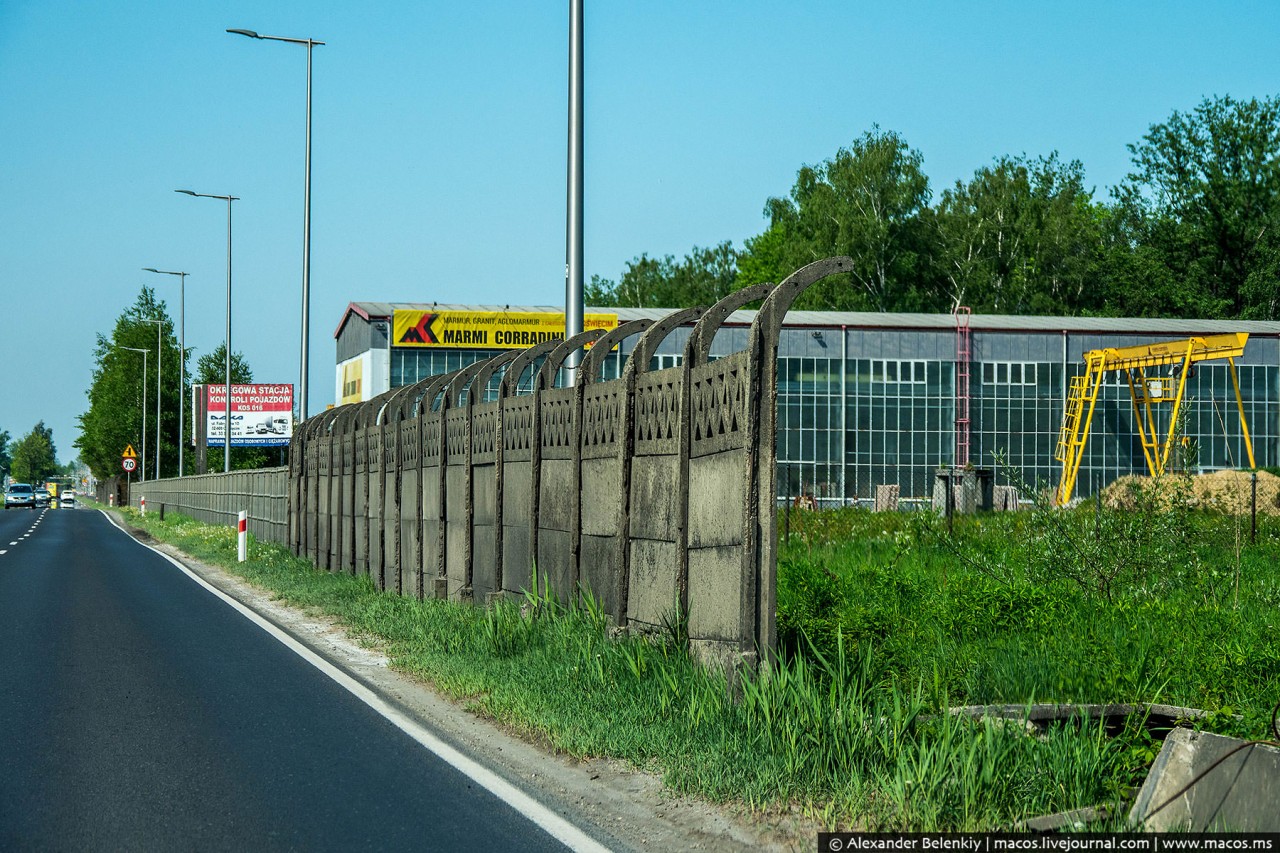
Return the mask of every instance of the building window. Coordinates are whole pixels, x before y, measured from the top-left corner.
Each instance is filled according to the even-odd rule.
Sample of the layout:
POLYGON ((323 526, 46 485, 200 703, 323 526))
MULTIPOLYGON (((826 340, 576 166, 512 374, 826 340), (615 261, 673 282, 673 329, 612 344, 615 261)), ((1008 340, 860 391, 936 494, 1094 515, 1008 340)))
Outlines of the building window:
POLYGON ((984 362, 982 366, 982 382, 987 385, 1012 386, 1035 386, 1037 379, 1037 364, 1028 362, 984 362))
POLYGON ((654 372, 679 366, 682 364, 682 355, 678 354, 660 354, 651 357, 650 362, 649 371, 654 372))
POLYGON ((872 370, 871 377, 873 382, 924 384, 926 380, 926 362, 922 360, 878 360, 872 360, 872 370))

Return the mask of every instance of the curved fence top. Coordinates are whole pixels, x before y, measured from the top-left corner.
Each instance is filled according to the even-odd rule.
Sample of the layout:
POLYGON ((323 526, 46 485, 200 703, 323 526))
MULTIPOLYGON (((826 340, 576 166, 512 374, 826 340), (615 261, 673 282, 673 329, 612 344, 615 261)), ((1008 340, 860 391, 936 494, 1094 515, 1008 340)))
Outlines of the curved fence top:
POLYGON ((401 389, 394 389, 382 393, 367 401, 357 424, 357 428, 365 428, 378 424, 382 411, 392 394, 401 389))
MULTIPOLYGON (((455 372, 452 379, 447 385, 444 399, 440 408, 452 408, 458 406, 462 391, 467 390, 471 382, 485 367, 490 360, 475 362, 455 372)), ((468 402, 472 401, 469 395, 468 402)))
POLYGON ((655 322, 647 329, 641 335, 627 363, 627 371, 633 375, 647 372, 651 359, 664 339, 675 329, 698 320, 707 310, 705 306, 698 306, 677 311, 655 322))
POLYGON ((519 355, 519 351, 511 351, 499 355, 485 362, 483 368, 477 373, 469 391, 469 398, 482 402, 490 384, 499 370, 507 368, 519 355))
POLYGON ((598 340, 605 334, 604 330, 598 329, 592 329, 580 333, 560 343, 543 362, 537 378, 537 387, 545 390, 554 387, 556 375, 566 359, 575 351, 582 349, 585 344, 598 340))
POLYGON ((753 333, 758 330, 776 344, 785 316, 798 296, 817 281, 832 275, 852 271, 853 263, 849 257, 833 257, 813 262, 792 273, 768 295, 753 324, 753 333))
POLYGON ((597 341, 581 362, 579 368, 579 378, 587 384, 599 381, 600 374, 605 359, 609 357, 614 347, 627 338, 641 333, 654 322, 649 319, 639 319, 624 323, 610 330, 597 341))
POLYGON ((343 413, 340 407, 325 412, 307 422, 308 430, 307 438, 314 438, 330 432, 334 421, 343 413))
POLYGON ((430 407, 430 401, 439 394, 440 389, 452 378, 452 373, 429 376, 409 386, 410 392, 399 402, 395 414, 396 420, 403 420, 420 416, 424 400, 430 407))
POLYGON ((546 356, 559 346, 560 340, 548 340, 522 351, 513 361, 507 371, 502 382, 500 394, 505 397, 514 395, 518 388, 519 381, 525 370, 535 364, 538 358, 546 356))
POLYGON ((684 356, 686 362, 692 367, 704 364, 709 360, 711 349, 718 330, 730 314, 751 302, 766 298, 775 288, 774 283, 762 283, 743 288, 723 298, 705 312, 697 322, 686 345, 684 356))
POLYGON ((648 371, 651 359, 670 334, 681 326, 693 326, 684 348, 684 363, 691 368, 708 362, 717 332, 733 312, 754 301, 765 300, 751 327, 752 340, 767 340, 776 344, 786 312, 803 291, 824 277, 852 270, 852 261, 844 256, 817 261, 795 271, 780 284, 762 283, 735 291, 708 308, 703 306, 678 310, 656 321, 645 319, 630 321, 609 330, 588 330, 567 340, 550 340, 525 349, 509 351, 445 374, 431 376, 411 385, 391 389, 367 401, 336 407, 304 422, 293 438, 304 441, 329 434, 336 435, 376 425, 422 416, 426 412, 457 406, 465 389, 469 400, 482 402, 491 384, 500 376, 496 388, 500 398, 517 394, 523 374, 534 368, 530 384, 536 389, 552 388, 563 363, 573 352, 594 341, 580 363, 576 379, 582 384, 599 383, 605 360, 627 338, 639 336, 625 368, 634 376, 648 371))

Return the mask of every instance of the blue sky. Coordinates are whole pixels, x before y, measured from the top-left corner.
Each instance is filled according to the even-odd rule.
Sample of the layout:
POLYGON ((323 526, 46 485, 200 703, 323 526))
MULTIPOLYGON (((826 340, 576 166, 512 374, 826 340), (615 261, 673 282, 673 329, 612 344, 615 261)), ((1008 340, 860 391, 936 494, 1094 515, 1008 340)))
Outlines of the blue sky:
MULTIPOLYGON (((241 196, 234 213, 233 347, 247 355, 259 382, 297 382, 300 308, 305 48, 227 35, 226 27, 322 40, 314 65, 311 409, 332 403, 335 326, 351 300, 562 304, 564 287, 567 2, 105 2, 0 0, 0 272, 6 358, 0 373, 0 427, 19 437, 42 419, 53 428, 61 459, 69 459, 92 368, 92 346, 146 283, 177 311, 177 283, 140 268, 187 269, 187 344, 203 355, 222 341, 225 304, 225 206, 176 194, 174 188, 241 196), (31 343, 31 358, 11 358, 18 338, 31 343)), ((1154 124, 1210 95, 1267 96, 1280 89, 1274 37, 1280 30, 1280 4, 1257 2, 761 2, 721 0, 631 3, 586 1, 586 273, 614 277, 639 253, 682 255, 695 245, 742 241, 764 229, 764 200, 788 193, 798 167, 827 159, 874 124, 899 132, 923 154, 935 194, 1000 154, 1060 154, 1081 161, 1100 197, 1129 167, 1127 147, 1154 124)))

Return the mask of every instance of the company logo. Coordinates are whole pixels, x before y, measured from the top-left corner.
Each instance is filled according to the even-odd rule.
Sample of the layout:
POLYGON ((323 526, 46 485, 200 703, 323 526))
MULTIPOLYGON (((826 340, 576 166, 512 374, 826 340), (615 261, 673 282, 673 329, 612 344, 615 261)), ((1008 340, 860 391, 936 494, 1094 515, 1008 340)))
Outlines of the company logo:
POLYGON ((424 313, 418 323, 405 331, 398 342, 402 344, 425 344, 436 345, 441 343, 431 325, 440 317, 439 313, 424 313))

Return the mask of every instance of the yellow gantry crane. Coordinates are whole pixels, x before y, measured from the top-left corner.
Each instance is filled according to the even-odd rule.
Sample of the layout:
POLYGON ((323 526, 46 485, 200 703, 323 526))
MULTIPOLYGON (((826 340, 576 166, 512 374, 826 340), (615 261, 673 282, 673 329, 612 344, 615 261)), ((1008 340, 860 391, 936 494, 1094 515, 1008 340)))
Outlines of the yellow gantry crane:
POLYGON ((1248 333, 1230 333, 1129 347, 1097 349, 1085 353, 1085 374, 1071 378, 1055 457, 1062 465, 1062 475, 1054 500, 1060 507, 1070 501, 1084 452, 1099 391, 1107 374, 1125 371, 1139 434, 1150 473, 1153 477, 1162 474, 1170 456, 1187 379, 1193 365, 1202 361, 1226 359, 1229 366, 1250 467, 1256 467, 1234 360, 1243 355, 1248 333), (1159 437, 1153 406, 1172 402, 1167 435, 1159 437), (1147 372, 1160 367, 1172 367, 1171 375, 1158 376, 1147 372))

